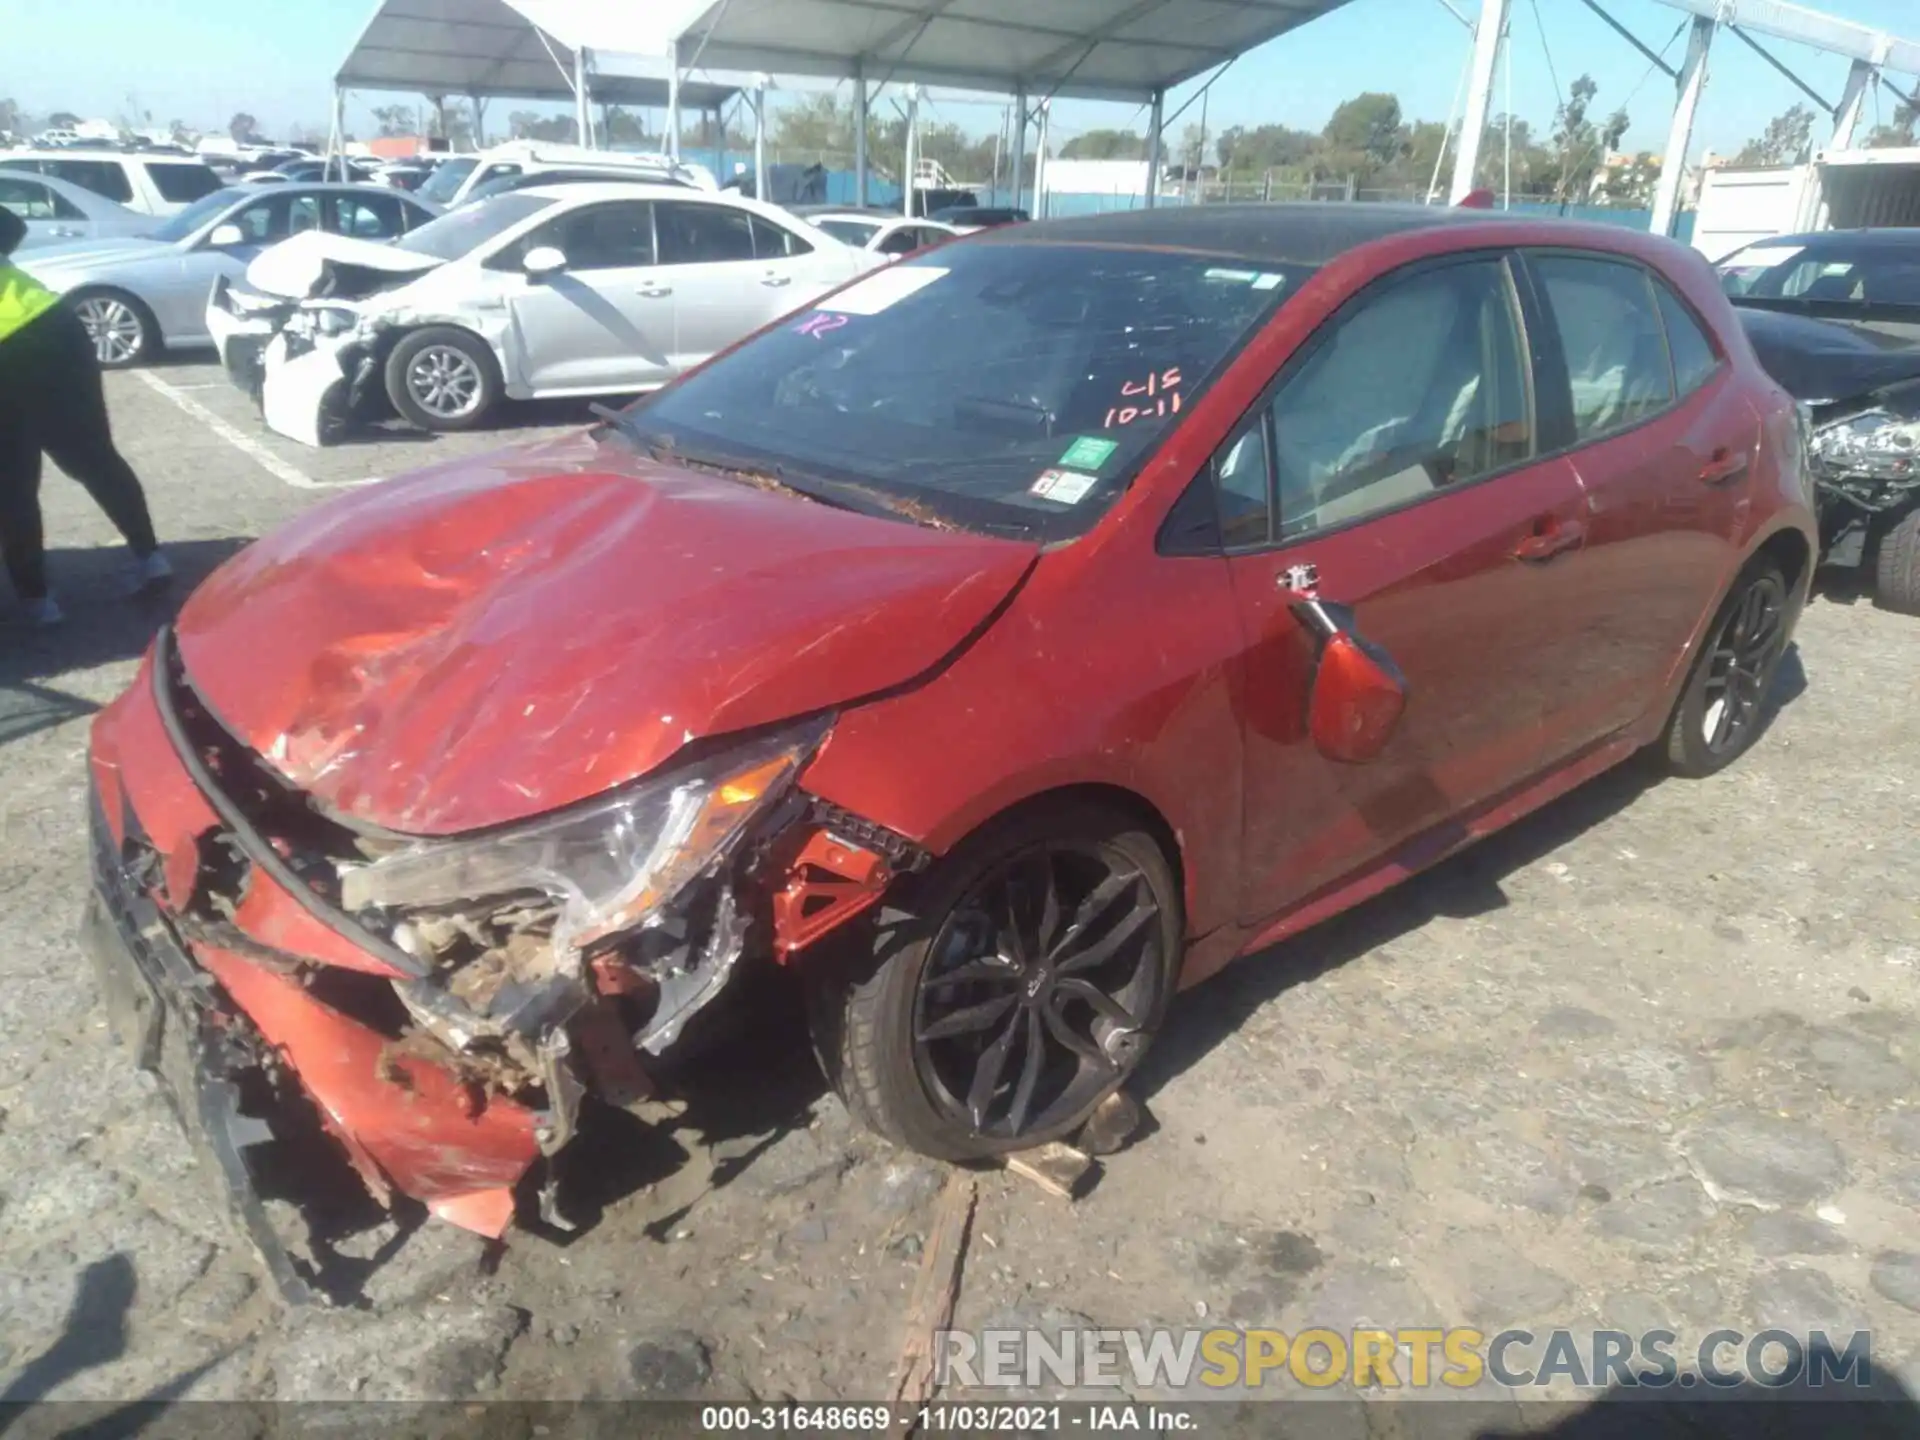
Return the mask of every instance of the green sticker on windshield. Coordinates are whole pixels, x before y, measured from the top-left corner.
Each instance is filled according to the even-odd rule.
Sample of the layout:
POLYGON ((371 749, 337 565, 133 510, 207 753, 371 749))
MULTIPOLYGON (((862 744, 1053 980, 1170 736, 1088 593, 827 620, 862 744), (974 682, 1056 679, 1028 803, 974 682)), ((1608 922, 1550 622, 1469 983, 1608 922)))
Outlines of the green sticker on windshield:
POLYGON ((1100 438, 1083 436, 1076 439, 1060 458, 1059 464, 1085 470, 1098 470, 1118 448, 1117 442, 1100 438))

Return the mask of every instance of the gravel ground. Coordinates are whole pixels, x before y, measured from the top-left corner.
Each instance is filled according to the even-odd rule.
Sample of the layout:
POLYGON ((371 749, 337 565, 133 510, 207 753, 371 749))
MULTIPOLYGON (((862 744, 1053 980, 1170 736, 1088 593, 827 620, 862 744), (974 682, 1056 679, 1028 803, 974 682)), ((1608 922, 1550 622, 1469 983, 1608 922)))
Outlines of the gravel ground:
MULTIPOLYGON (((983 1176, 957 1323, 1032 1325, 1470 1323, 1482 1328, 1871 1329, 1878 1362, 1920 1384, 1920 722, 1920 623, 1826 597, 1807 613, 1764 741, 1728 775, 1695 785, 1619 771, 1401 890, 1233 970, 1183 999, 1138 1088, 1154 1123, 1075 1204, 998 1173, 983 1176)), ((163 1104, 111 1044, 72 933, 84 891, 82 761, 89 713, 124 686, 159 611, 115 598, 111 534, 76 486, 48 476, 54 577, 73 618, 58 634, 0 631, 0 882, 12 941, 0 954, 0 1389, 14 1399, 608 1397, 663 1394, 872 1399, 885 1391, 942 1171, 853 1130, 784 1017, 701 1063, 697 1106, 672 1134, 603 1124, 583 1163, 598 1221, 564 1246, 521 1235, 490 1266, 472 1237, 439 1225, 363 1237, 364 1302, 355 1309, 286 1312, 218 1221, 163 1104)), ((506 437, 406 438, 312 453, 268 435, 209 365, 109 377, 116 424, 189 584, 245 541, 349 482, 499 445, 506 437)), ((580 418, 564 408, 515 415, 520 436, 580 418)))

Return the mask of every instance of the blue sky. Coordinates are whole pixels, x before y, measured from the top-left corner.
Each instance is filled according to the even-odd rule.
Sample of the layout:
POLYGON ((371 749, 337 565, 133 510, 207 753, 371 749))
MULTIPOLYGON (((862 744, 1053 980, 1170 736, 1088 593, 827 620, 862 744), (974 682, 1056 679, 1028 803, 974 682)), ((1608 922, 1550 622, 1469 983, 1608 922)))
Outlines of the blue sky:
MULTIPOLYGON (((213 129, 242 109, 258 117, 268 134, 327 121, 329 78, 372 11, 372 0, 319 0, 266 4, 256 0, 6 0, 7 59, 33 58, 0 69, 0 90, 31 111, 68 108, 89 117, 148 111, 159 124, 177 117, 213 129)), ((1471 44, 1469 32, 1439 0, 1353 0, 1345 7, 1243 58, 1214 85, 1208 101, 1208 125, 1279 123, 1318 130, 1338 101, 1367 88, 1395 92, 1409 118, 1446 118, 1471 44)), ((1512 0, 1512 108, 1544 130, 1561 87, 1583 71, 1594 76, 1602 113, 1624 102, 1632 119, 1629 147, 1661 149, 1671 105, 1671 84, 1577 0, 1512 0)), ((1722 35, 1715 48, 1694 148, 1734 149, 1802 96, 1734 37, 1722 35)), ((1920 5, 1914 0, 1824 0, 1828 12, 1899 34, 1920 38, 1920 5)), ((1656 50, 1672 38, 1684 17, 1654 0, 1608 0, 1614 15, 1656 50)), ((1838 98, 1846 62, 1779 41, 1771 47, 1826 98, 1838 98)), ((1062 103, 1055 111, 1054 143, 1081 129, 1138 124, 1134 107, 1062 103)), ((988 107, 954 103, 937 107, 936 116, 983 130, 998 127, 997 112, 988 107)), ((348 124, 368 129, 367 108, 399 97, 356 95, 348 124)), ((1474 15, 1479 0, 1452 0, 1453 8, 1474 15)), ((1197 103, 1181 119, 1175 131, 1200 117, 1197 103)), ((1494 110, 1503 107, 1504 78, 1496 83, 1494 110)), ((1666 54, 1677 60, 1685 41, 1674 38, 1666 54)), ((1890 112, 1892 97, 1881 91, 1880 113, 1890 112)))

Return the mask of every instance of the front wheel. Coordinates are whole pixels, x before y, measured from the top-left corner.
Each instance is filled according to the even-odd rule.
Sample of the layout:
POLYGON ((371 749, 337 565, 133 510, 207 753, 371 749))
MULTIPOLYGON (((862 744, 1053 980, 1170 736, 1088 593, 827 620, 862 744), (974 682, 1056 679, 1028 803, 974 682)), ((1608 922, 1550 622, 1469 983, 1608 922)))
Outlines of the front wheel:
POLYGON ((102 369, 124 369, 150 359, 158 347, 157 328, 145 306, 131 295, 109 290, 83 292, 71 301, 73 310, 85 329, 102 369))
POLYGON ((389 398, 400 415, 415 426, 432 431, 460 431, 476 426, 500 398, 502 384, 498 364, 490 348, 478 336, 452 326, 432 326, 408 334, 396 345, 387 360, 385 376, 389 398))
POLYGON ((1182 932, 1179 887, 1156 839, 1124 816, 1097 807, 1018 814, 965 842, 891 901, 857 952, 811 977, 814 1032, 823 1067, 853 1114, 881 1135, 936 1158, 961 1162, 1028 1148, 1071 1134, 1134 1071, 1160 1024, 1173 989, 1182 932))
POLYGON ((1668 725, 1665 746, 1669 768, 1676 774, 1699 779, 1725 768, 1749 748, 1763 727, 1765 701, 1788 640, 1789 588, 1779 567, 1762 559, 1743 571, 1716 617, 1668 725))
POLYGON ((1874 599, 1881 608, 1908 615, 1920 615, 1920 507, 1905 515, 1879 539, 1876 566, 1874 599))

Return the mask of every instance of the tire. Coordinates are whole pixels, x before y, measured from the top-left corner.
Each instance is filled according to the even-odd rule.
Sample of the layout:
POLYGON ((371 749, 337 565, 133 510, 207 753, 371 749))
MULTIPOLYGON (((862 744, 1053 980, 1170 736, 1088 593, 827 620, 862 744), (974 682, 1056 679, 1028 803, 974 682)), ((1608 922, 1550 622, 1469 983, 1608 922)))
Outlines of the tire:
POLYGON ((1880 608, 1907 615, 1920 615, 1920 507, 1906 515, 1879 538, 1873 599, 1880 608))
POLYGON ((929 870, 903 883, 872 924, 858 925, 807 975, 813 1036, 821 1066, 854 1117, 885 1138, 938 1159, 964 1162, 1040 1145, 1071 1133, 1134 1071, 1160 1026, 1174 987, 1183 931, 1179 886, 1157 840, 1123 813, 1085 804, 1017 812, 973 835, 929 870), (1002 916, 1016 908, 1023 917, 1018 943, 1006 944, 1002 916), (975 1110, 982 1075, 996 1051, 1000 1062, 975 1110), (929 973, 963 968, 969 978, 929 983, 929 973), (1009 952, 1037 957, 1023 965, 1007 960, 1009 952), (1055 899, 1051 911, 1044 904, 1043 876, 1055 899), (1085 998, 1090 990, 1103 997, 1104 1009, 1085 998), (964 1023, 942 1036, 925 1032, 964 1023))
POLYGON ((385 368, 386 390, 395 409, 407 422, 428 431, 449 432, 471 429, 486 417, 500 398, 503 386, 498 364, 490 348, 477 335, 453 326, 430 326, 405 335, 389 354, 385 368))
POLYGON ((84 290, 69 297, 69 304, 86 329, 102 369, 127 369, 153 359, 162 348, 159 329, 151 311, 137 298, 123 291, 103 288, 84 290))
POLYGON ((1770 560, 1760 559, 1742 571, 1710 626, 1667 728, 1664 744, 1668 770, 1682 777, 1703 778, 1724 769, 1748 749, 1764 727, 1765 701, 1786 646, 1790 594, 1783 572, 1770 560))

